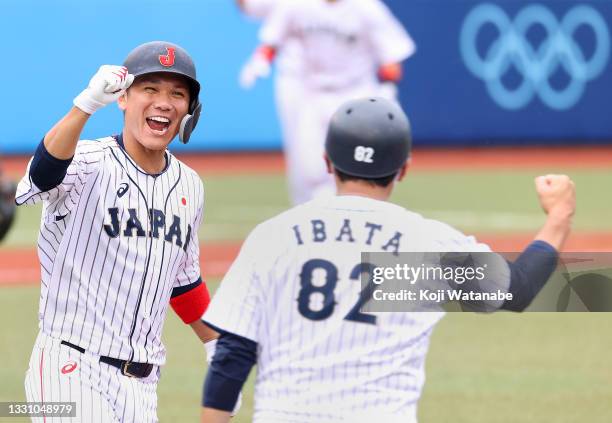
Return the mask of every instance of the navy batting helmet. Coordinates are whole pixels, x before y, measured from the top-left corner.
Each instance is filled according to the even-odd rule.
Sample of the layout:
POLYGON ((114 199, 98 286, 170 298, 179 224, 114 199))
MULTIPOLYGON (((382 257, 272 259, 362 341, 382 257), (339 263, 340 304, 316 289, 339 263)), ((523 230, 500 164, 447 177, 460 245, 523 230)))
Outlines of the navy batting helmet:
POLYGON ((124 62, 124 66, 128 69, 128 72, 136 77, 147 74, 160 72, 177 74, 185 77, 189 84, 190 90, 190 101, 189 112, 182 120, 179 131, 179 138, 183 143, 187 143, 191 134, 197 123, 201 110, 201 104, 199 100, 200 85, 196 77, 196 71, 194 63, 189 54, 181 47, 175 44, 164 41, 154 41, 140 45, 130 52, 124 62))
POLYGON ((326 140, 326 152, 329 159, 337 170, 352 176, 369 179, 386 177, 398 172, 408 159, 411 146, 411 134, 409 120, 399 105, 394 102, 381 98, 366 98, 349 101, 341 106, 332 117, 329 127, 326 140))

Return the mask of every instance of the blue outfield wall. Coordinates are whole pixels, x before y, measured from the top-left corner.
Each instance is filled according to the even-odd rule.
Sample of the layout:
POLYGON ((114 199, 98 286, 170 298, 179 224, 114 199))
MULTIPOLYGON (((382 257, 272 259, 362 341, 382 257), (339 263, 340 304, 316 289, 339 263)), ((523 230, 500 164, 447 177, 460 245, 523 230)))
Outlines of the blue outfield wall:
POLYGON ((490 2, 437 0, 387 0, 390 6, 416 40, 418 52, 405 66, 405 78, 401 89, 402 101, 412 120, 417 138, 425 142, 445 144, 487 143, 491 140, 507 143, 608 142, 612 141, 612 67, 610 63, 610 32, 612 28, 612 2, 605 0, 579 2, 562 0, 535 2, 516 0, 490 2))
MULTIPOLYGON (((610 64, 610 32, 612 28, 612 0, 580 1, 551 0, 538 3, 516 0, 488 2, 451 0, 386 0, 416 41, 418 53, 405 63, 405 79, 400 86, 402 102, 411 119, 417 144, 531 143, 572 142, 598 143, 612 141, 612 68, 610 64)), ((0 15, 0 38, 4 40, 1 71, 4 95, 0 153, 31 153, 43 135, 69 108, 73 97, 81 91, 101 64, 120 64, 131 48, 143 42, 158 39, 172 40, 188 49, 196 61, 203 88, 201 98, 204 105, 202 118, 189 146, 173 145, 175 150, 252 150, 281 148, 280 135, 274 107, 271 80, 264 81, 247 93, 237 85, 238 71, 255 46, 258 24, 241 17, 232 0, 107 0, 103 2, 75 0, 3 0, 0 15)), ((123 118, 114 105, 94 114, 84 132, 84 137, 93 138, 118 132, 123 118)))

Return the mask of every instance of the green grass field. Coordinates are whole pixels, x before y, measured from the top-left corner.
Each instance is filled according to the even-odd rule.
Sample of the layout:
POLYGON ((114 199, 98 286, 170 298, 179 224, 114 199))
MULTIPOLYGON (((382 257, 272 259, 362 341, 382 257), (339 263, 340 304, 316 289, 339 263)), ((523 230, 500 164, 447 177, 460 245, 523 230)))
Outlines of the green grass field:
MULTIPOLYGON (((421 422, 493 423, 498 422, 612 422, 612 363, 610 363, 612 313, 596 313, 550 314, 546 313, 481 315, 450 313, 434 331, 427 363, 427 379, 419 413, 421 422)), ((420 172, 411 174, 398 186, 394 201, 429 216, 442 219, 466 231, 510 233, 533 231, 543 222, 533 187, 535 172, 523 171, 489 173, 472 171, 468 172, 420 172)), ((280 175, 205 177, 207 199, 205 222, 200 233, 202 241, 241 240, 254 225, 287 207, 284 178, 280 175)), ((170 312, 164 330, 168 356, 159 387, 159 417, 162 422, 198 421, 198 406, 205 369, 203 348, 189 329, 170 312)), ((20 287, 5 287, 0 290, 0 317, 2 332, 0 339, 0 401, 24 400, 23 378, 37 329, 36 324, 39 290, 37 284, 20 287)), ((576 230, 612 231, 612 196, 606 194, 612 184, 612 171, 571 170, 567 172, 577 181, 578 207, 575 223, 576 230)), ((0 249, 14 247, 35 247, 41 209, 33 207, 19 210, 17 225, 0 249)), ((235 422, 249 422, 252 409, 252 380, 245 390, 245 403, 235 422)), ((544 169, 558 173, 564 169, 544 169)), ((217 281, 210 284, 214 290, 217 281)))
MULTIPOLYGON (((555 314, 548 313, 480 315, 452 313, 442 320, 434 333, 427 363, 427 379, 419 413, 421 422, 508 423, 578 422, 605 423, 612 421, 612 365, 609 358, 612 345, 609 328, 612 323, 612 314, 591 313, 555 314)), ((164 338, 168 351, 168 359, 158 388, 159 404, 158 414, 161 422, 181 422, 198 421, 198 406, 205 369, 204 349, 189 329, 170 312, 164 331, 164 338)), ((38 295, 37 287, 11 287, 2 290, 3 335, 0 341, 0 348, 3 364, 0 368, 0 401, 24 400, 23 377, 37 329, 35 324, 38 295)), ((245 391, 245 401, 239 414, 233 421, 240 423, 249 421, 252 409, 252 379, 245 391)), ((14 423, 19 419, 6 420, 14 423)))
MULTIPOLYGON (((544 216, 538 205, 533 182, 534 176, 548 172, 561 172, 569 174, 577 185, 578 208, 574 223, 574 230, 601 231, 612 231, 612 196, 605 194, 612 183, 612 170, 575 170, 544 168, 541 172, 523 171, 484 172, 480 171, 433 172, 427 171, 409 173, 404 181, 398 185, 391 200, 431 218, 442 220, 467 232, 495 232, 506 233, 534 231, 544 222, 544 216)), ((219 240, 242 240, 256 224, 280 212, 289 206, 284 177, 280 175, 242 175, 238 176, 205 176, 206 206, 204 223, 200 229, 200 239, 204 241, 219 240)), ((18 221, 0 248, 35 245, 40 217, 40 207, 26 207, 19 210, 18 221)))

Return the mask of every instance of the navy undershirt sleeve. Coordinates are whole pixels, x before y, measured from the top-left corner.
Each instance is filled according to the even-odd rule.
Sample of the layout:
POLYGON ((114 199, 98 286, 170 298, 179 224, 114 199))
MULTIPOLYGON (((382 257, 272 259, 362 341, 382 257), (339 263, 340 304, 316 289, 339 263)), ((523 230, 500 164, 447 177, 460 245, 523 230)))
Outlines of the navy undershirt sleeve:
POLYGON ((509 262, 511 276, 509 292, 512 294, 512 300, 506 300, 501 308, 506 310, 515 311, 522 311, 527 308, 551 276, 557 265, 559 255, 555 248, 543 241, 538 240, 531 243, 514 262, 509 262))
POLYGON ((63 180, 66 175, 68 167, 72 161, 72 158, 64 160, 56 158, 49 153, 45 147, 42 140, 36 150, 31 164, 29 173, 31 181, 42 191, 47 191, 58 186, 63 180))
POLYGON ((246 338, 225 331, 206 323, 220 334, 212 362, 209 367, 205 381, 203 392, 202 405, 211 408, 231 412, 234 408, 241 390, 252 368, 256 364, 257 348, 257 343, 246 338))

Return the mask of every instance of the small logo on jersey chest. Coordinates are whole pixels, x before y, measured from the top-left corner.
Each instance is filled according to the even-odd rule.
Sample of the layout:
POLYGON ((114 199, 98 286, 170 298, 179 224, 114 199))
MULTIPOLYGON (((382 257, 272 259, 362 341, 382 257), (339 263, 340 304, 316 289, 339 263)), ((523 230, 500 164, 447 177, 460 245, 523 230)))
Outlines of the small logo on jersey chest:
POLYGON ((117 191, 117 195, 119 198, 123 197, 128 190, 129 189, 129 185, 126 183, 121 183, 117 191))
POLYGON ((176 197, 173 199, 179 207, 184 208, 188 207, 190 204, 190 199, 188 195, 184 192, 181 190, 177 190, 176 197))
POLYGON ((77 367, 77 363, 73 361, 68 361, 60 370, 62 374, 68 374, 74 371, 77 367))

